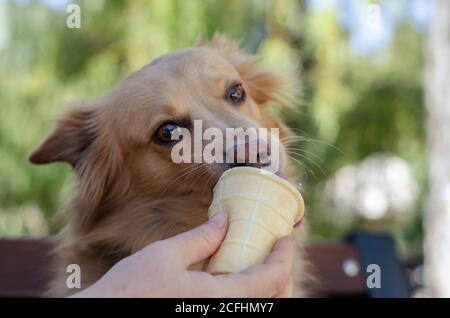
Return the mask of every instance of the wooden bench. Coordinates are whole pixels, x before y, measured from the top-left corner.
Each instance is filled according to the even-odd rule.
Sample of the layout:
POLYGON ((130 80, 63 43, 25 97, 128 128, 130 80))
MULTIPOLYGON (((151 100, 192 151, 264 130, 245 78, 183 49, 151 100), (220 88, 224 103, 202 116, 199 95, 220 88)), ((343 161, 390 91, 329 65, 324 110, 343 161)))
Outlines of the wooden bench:
MULTIPOLYGON (((314 244, 306 246, 306 255, 310 263, 309 268, 314 279, 307 284, 307 290, 312 295, 322 297, 406 297, 410 295, 411 287, 404 270, 396 258, 394 248, 381 244, 379 240, 387 242, 392 245, 392 240, 385 239, 389 236, 377 234, 358 234, 343 242, 314 244), (379 263, 381 268, 381 288, 374 291, 366 287, 366 264, 369 262, 379 263)), ((51 261, 52 238, 22 238, 20 239, 0 239, 0 297, 39 297, 43 291, 49 279, 49 265, 51 261)))

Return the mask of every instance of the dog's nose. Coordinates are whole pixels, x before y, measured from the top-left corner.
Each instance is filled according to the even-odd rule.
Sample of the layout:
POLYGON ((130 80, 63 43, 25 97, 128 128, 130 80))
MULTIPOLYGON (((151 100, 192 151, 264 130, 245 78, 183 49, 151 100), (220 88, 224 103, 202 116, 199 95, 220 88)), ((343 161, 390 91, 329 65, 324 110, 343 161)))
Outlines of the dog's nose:
POLYGON ((270 159, 271 151, 270 147, 266 141, 262 139, 257 139, 255 140, 251 140, 247 142, 239 144, 236 144, 230 147, 225 151, 226 163, 232 167, 241 166, 248 166, 260 168, 266 166, 270 166, 270 159))

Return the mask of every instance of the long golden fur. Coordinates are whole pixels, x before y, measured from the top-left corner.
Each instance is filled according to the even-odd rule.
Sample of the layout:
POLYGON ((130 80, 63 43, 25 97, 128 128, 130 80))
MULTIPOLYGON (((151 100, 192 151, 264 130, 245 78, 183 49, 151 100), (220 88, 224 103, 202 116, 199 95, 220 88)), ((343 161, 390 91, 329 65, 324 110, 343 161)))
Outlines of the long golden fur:
MULTIPOLYGON (((30 161, 37 164, 56 162, 66 162, 72 165, 76 180, 76 189, 71 202, 66 208, 67 224, 61 234, 56 253, 55 273, 48 296, 65 296, 77 291, 66 288, 66 265, 79 264, 82 271, 82 288, 89 286, 105 273, 113 264, 150 243, 196 227, 207 219, 207 210, 212 198, 212 188, 225 168, 216 164, 174 164, 170 158, 170 148, 154 144, 152 137, 161 122, 177 118, 187 120, 202 119, 204 128, 247 127, 280 128, 280 140, 291 134, 282 122, 267 111, 267 105, 271 103, 286 103, 284 90, 289 80, 261 66, 255 57, 241 52, 236 44, 218 36, 209 43, 175 52, 161 57, 128 76, 102 98, 95 101, 77 105, 59 120, 56 128, 50 135, 30 156, 30 161), (229 104, 224 98, 224 87, 228 81, 240 80, 249 97, 239 108, 229 104)), ((281 150, 283 175, 295 177, 284 149, 281 150)))

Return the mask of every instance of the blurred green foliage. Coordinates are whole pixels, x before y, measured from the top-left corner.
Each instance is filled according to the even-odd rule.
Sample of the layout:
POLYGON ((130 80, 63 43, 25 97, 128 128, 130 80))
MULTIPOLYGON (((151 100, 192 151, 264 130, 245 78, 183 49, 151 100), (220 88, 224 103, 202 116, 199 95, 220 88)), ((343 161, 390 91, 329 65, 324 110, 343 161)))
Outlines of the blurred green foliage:
POLYGON ((426 162, 422 73, 423 69, 423 36, 407 24, 401 26, 390 45, 369 56, 354 55, 349 48, 348 35, 337 22, 336 14, 332 10, 308 11, 304 2, 295 0, 275 1, 225 1, 201 0, 113 1, 79 1, 82 17, 81 29, 66 28, 67 14, 64 9, 57 10, 36 2, 28 4, 0 3, 0 28, 4 36, 0 36, 0 235, 41 235, 58 230, 50 221, 65 197, 70 194, 70 168, 62 165, 35 167, 27 163, 27 156, 51 129, 54 119, 64 111, 67 103, 99 96, 115 84, 120 78, 164 53, 194 44, 198 39, 208 39, 218 31, 240 42, 247 51, 259 53, 264 61, 286 71, 297 70, 302 87, 303 107, 286 119, 306 140, 299 143, 302 178, 312 239, 336 239, 355 229, 380 229, 392 231, 405 251, 417 252, 421 247, 421 221, 423 196, 426 186, 426 162), (409 162, 421 194, 414 210, 405 217, 398 218, 388 217, 373 222, 357 217, 344 224, 335 222, 332 207, 322 201, 324 182, 341 167, 359 162, 370 155, 379 152, 396 154, 409 162))

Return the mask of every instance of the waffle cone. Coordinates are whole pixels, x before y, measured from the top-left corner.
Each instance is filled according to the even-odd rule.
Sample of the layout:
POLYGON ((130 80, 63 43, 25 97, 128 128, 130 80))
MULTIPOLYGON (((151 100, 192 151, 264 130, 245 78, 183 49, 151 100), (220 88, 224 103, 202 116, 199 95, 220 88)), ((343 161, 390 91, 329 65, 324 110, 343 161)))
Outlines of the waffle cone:
POLYGON ((238 167, 226 171, 220 178, 213 191, 213 200, 209 210, 209 218, 220 212, 226 212, 229 217, 229 225, 227 234, 219 249, 211 258, 205 269, 209 272, 215 274, 231 273, 238 272, 248 267, 262 262, 266 259, 275 243, 279 238, 292 233, 294 224, 302 218, 304 211, 304 205, 302 197, 295 187, 285 180, 273 174, 263 173, 260 169, 249 167, 238 167))

